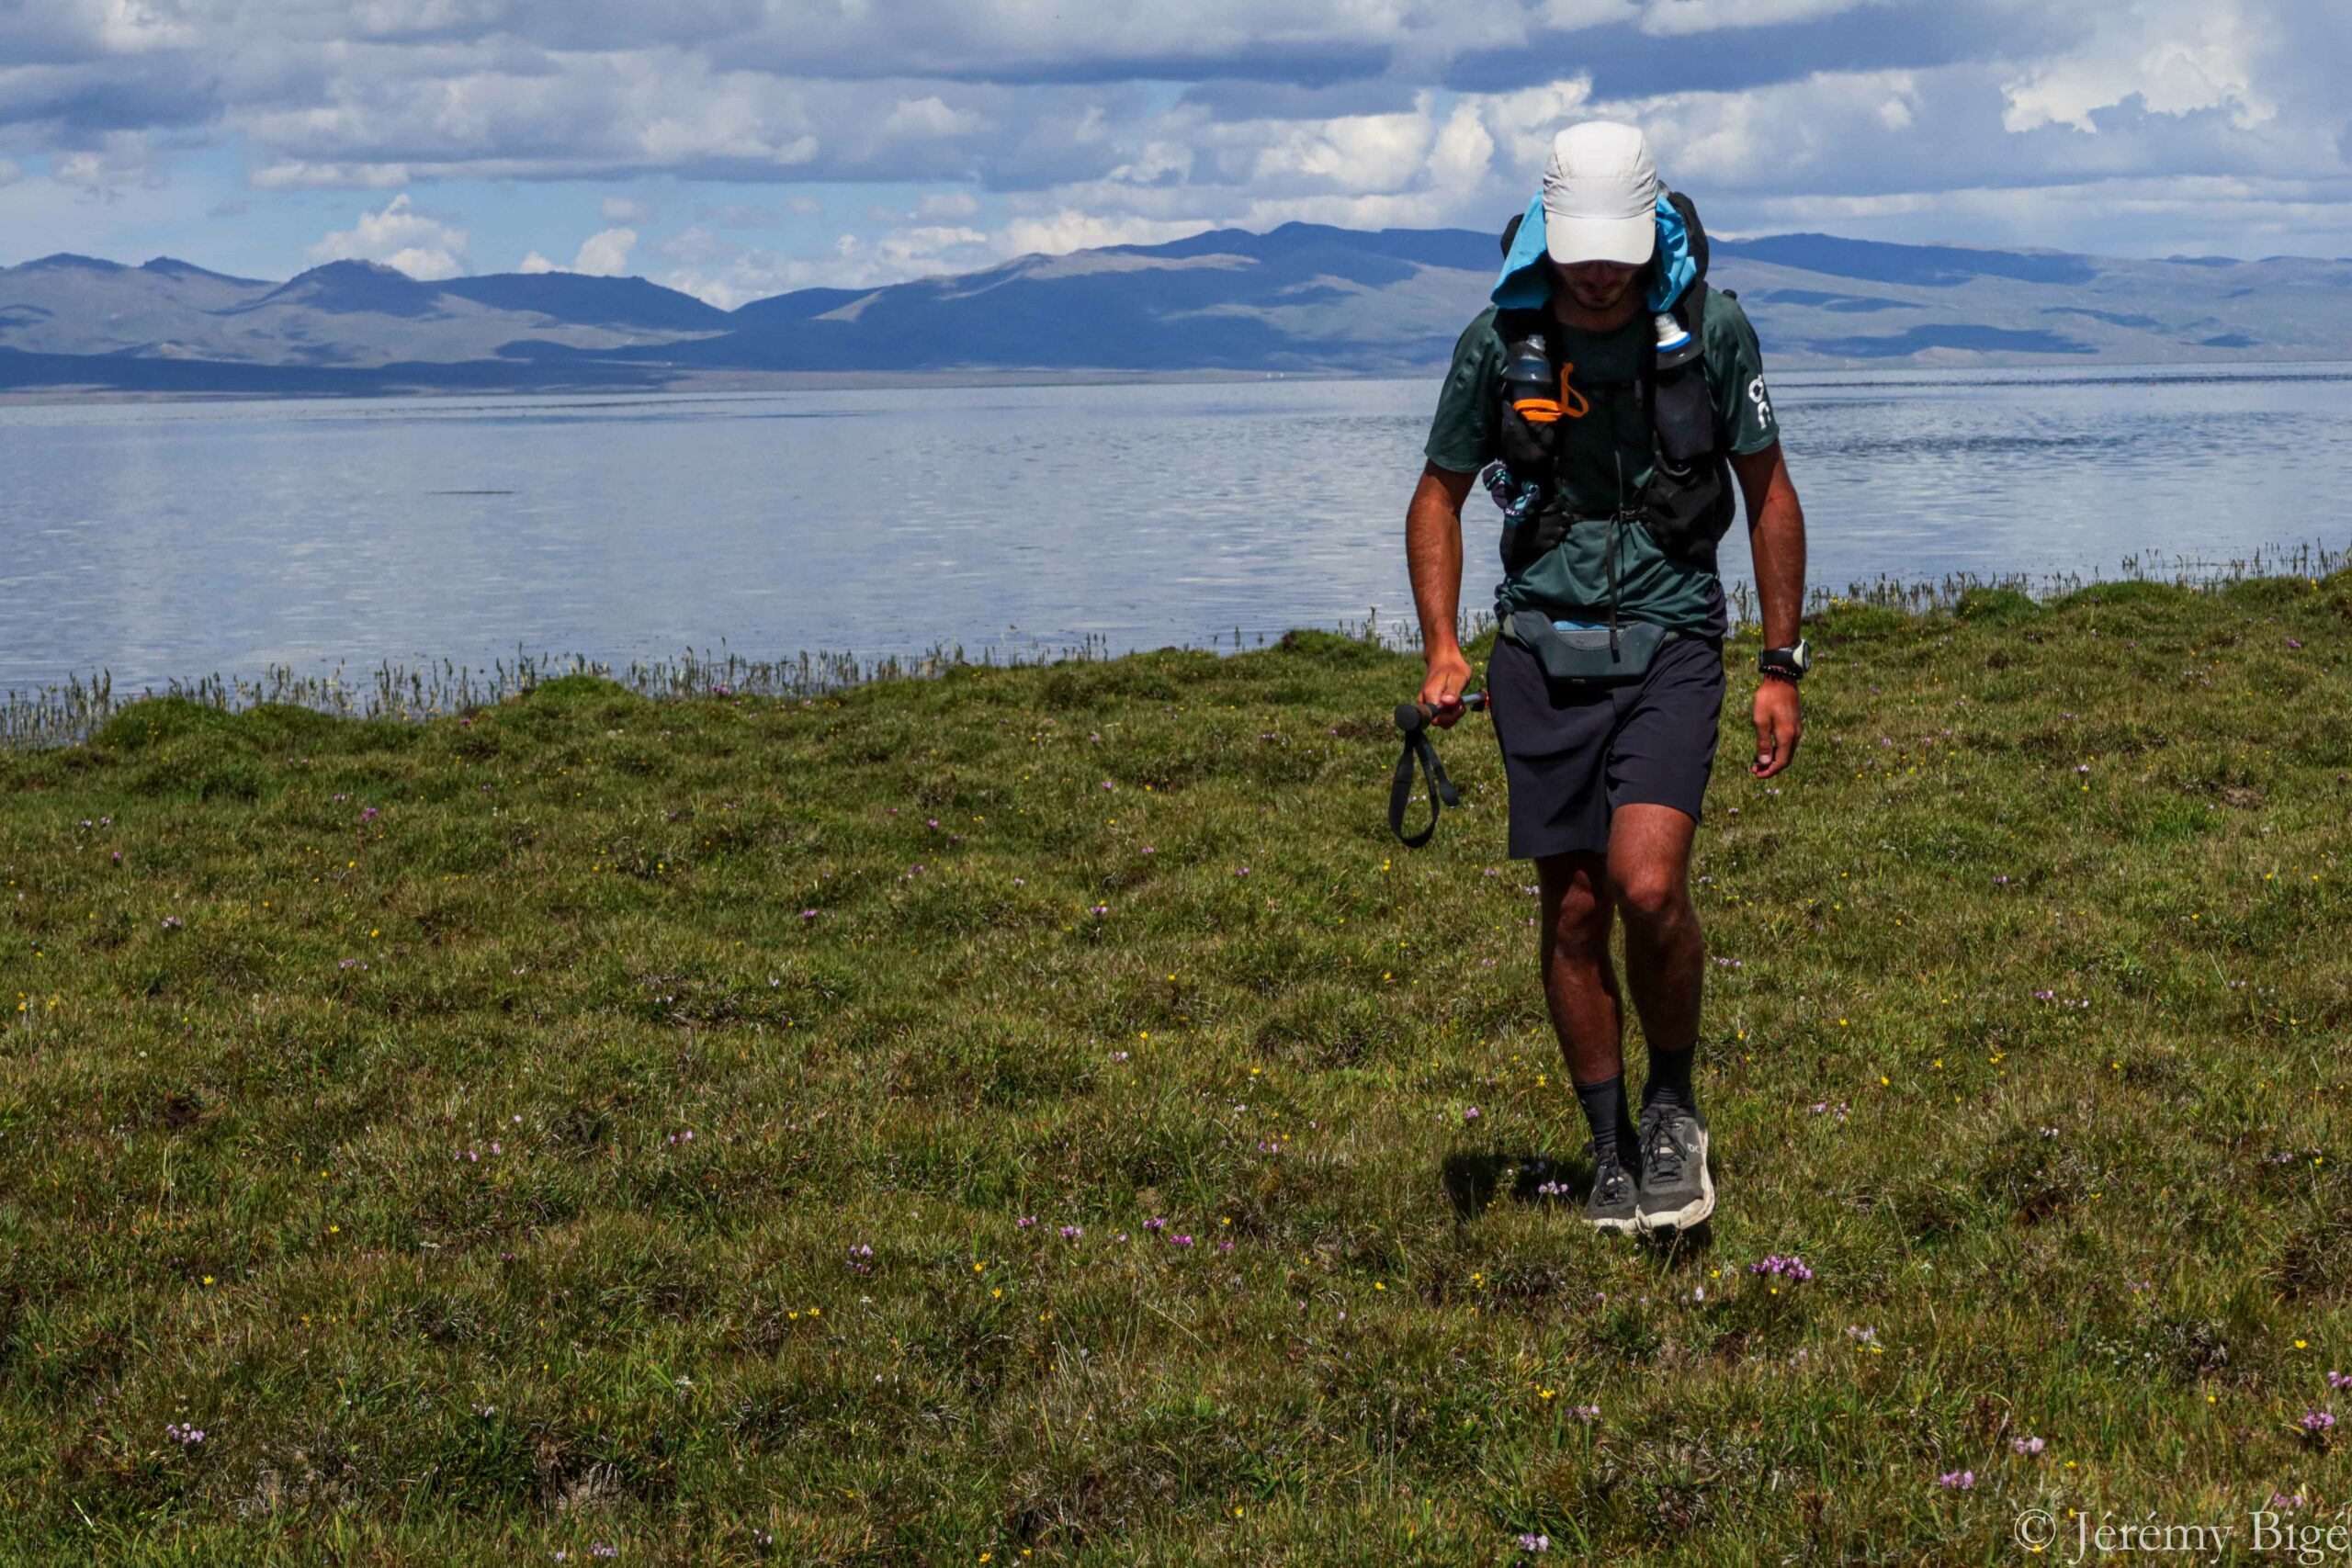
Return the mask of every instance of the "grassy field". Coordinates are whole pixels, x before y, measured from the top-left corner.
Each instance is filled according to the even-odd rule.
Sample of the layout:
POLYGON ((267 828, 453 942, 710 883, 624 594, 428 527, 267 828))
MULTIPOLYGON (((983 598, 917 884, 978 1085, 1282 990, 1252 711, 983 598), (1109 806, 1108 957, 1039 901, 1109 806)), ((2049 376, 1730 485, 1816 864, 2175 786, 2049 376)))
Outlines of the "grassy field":
POLYGON ((1231 658, 1192 652, 881 683, 814 703, 721 694, 655 704, 585 677, 424 726, 138 703, 85 748, 0 753, 0 1558, 30 1562, 1177 1563, 2020 1562, 2019 1510, 2048 1508, 2071 1561, 2076 1512, 2251 1529, 2250 1509, 2324 1524, 2352 1495, 2331 1412, 2351 1420, 2352 574, 2191 592, 2136 583, 2047 604, 1982 592, 1946 615, 1841 604, 1819 619, 1803 754, 1772 787, 1741 767, 1754 641, 1735 644, 1724 750, 1695 873, 1712 954, 1699 1090, 1713 1124, 1723 1206, 1707 1242, 1669 1251, 1588 1233, 1575 1219, 1581 1128, 1534 987, 1532 876, 1504 858, 1500 764, 1482 718, 1440 740, 1468 805, 1418 854, 1385 837, 1390 706, 1417 684, 1417 660, 1329 635, 1231 658))

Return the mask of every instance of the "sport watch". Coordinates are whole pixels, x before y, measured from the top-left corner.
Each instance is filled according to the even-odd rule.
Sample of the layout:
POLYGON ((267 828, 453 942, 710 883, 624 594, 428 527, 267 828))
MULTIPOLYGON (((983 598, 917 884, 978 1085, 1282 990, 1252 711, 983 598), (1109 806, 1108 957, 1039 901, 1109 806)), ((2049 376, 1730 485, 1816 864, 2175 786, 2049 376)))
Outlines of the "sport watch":
POLYGON ((1793 647, 1764 649, 1758 656, 1758 668, 1761 674, 1781 676, 1792 681, 1801 681, 1810 669, 1811 658, 1808 643, 1801 637, 1793 647))

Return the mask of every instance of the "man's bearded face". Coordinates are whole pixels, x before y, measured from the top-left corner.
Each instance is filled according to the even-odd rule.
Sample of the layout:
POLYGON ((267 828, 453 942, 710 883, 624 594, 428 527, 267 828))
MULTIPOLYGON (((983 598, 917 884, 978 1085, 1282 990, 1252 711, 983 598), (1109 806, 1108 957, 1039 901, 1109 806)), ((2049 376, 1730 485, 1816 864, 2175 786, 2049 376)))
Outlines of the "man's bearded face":
POLYGON ((1578 308, 1590 311, 1607 311, 1618 306, 1643 270, 1641 266, 1601 261, 1566 265, 1553 263, 1554 273, 1578 308))

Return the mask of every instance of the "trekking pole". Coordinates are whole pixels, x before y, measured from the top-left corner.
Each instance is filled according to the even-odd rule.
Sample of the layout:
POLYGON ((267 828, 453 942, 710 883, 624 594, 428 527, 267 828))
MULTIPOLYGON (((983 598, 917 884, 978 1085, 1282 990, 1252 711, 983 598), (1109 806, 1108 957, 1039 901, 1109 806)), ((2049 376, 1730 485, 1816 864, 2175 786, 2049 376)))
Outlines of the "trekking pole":
MULTIPOLYGON (((1433 835, 1443 806, 1459 807, 1459 795, 1436 755, 1429 732, 1434 726, 1438 709, 1432 705, 1415 701, 1399 704, 1392 716, 1403 738, 1403 746, 1392 781, 1388 818, 1393 832, 1407 848, 1426 846, 1433 835), (1417 758, 1429 788, 1431 814, 1429 823, 1418 835, 1407 835, 1403 825, 1412 792, 1413 771, 1417 758)), ((1461 700, 1465 712, 1486 711, 1489 705, 1487 694, 1484 690, 1463 693, 1461 700)))

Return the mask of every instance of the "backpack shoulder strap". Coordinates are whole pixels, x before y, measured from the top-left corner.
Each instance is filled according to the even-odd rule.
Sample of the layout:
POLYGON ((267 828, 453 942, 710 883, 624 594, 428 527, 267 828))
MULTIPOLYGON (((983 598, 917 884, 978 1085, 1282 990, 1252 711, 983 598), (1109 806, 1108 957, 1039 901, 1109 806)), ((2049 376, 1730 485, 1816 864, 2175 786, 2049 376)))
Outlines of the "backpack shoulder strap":
POLYGON ((1710 288, 1703 273, 1690 283, 1675 304, 1673 313, 1685 330, 1690 333, 1699 349, 1698 357, 1703 368, 1705 356, 1703 330, 1706 299, 1710 288))
POLYGON ((1551 340, 1547 310, 1529 308, 1498 310, 1494 321, 1495 329, 1507 346, 1529 335, 1544 336, 1548 344, 1551 340))
POLYGON ((1689 196, 1679 191, 1668 191, 1667 198, 1681 220, 1685 228, 1687 247, 1697 270, 1697 276, 1702 280, 1707 276, 1710 258, 1708 240, 1694 202, 1689 196))

